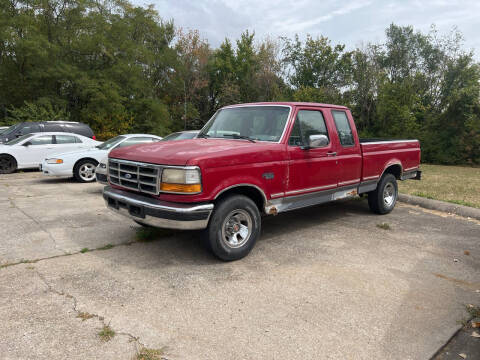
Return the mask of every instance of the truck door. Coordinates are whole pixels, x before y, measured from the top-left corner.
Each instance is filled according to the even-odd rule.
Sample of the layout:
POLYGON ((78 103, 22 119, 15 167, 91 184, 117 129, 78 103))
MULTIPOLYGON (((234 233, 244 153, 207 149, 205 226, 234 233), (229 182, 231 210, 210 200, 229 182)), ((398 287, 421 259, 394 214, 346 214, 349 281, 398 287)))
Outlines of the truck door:
POLYGON ((289 138, 287 147, 289 156, 289 172, 286 192, 285 196, 291 196, 322 191, 337 188, 336 142, 332 141, 331 134, 334 133, 331 122, 325 121, 325 117, 322 110, 307 108, 298 108, 294 124, 289 138), (307 148, 309 135, 326 135, 328 138, 328 143, 321 147, 307 148))
POLYGON ((334 121, 336 133, 336 143, 338 140, 337 153, 338 169, 337 173, 338 177, 338 186, 341 187, 349 186, 359 184, 361 177, 362 158, 361 154, 359 141, 351 113, 344 110, 338 109, 332 109, 331 114, 334 121))

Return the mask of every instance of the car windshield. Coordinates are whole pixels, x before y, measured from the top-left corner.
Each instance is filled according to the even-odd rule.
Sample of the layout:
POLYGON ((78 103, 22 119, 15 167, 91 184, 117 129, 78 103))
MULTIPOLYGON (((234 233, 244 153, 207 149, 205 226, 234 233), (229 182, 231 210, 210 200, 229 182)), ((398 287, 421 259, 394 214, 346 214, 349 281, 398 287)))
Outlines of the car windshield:
POLYGON ((8 128, 2 132, 2 135, 8 135, 13 132, 18 128, 20 127, 22 123, 18 123, 18 124, 13 125, 8 128))
POLYGON ((225 108, 219 111, 212 117, 197 137, 222 138, 240 138, 263 141, 278 142, 282 136, 288 117, 290 108, 282 106, 244 106, 240 107, 225 108))
POLYGON ((174 133, 170 134, 162 139, 162 141, 177 140, 191 139, 196 137, 198 133, 199 132, 176 132, 178 133, 174 133))
POLYGON ((99 149, 104 150, 109 150, 120 142, 125 139, 125 136, 120 136, 122 135, 115 137, 108 140, 97 146, 95 146, 99 149))
POLYGON ((21 136, 17 138, 11 140, 6 143, 5 145, 14 145, 19 143, 31 137, 32 137, 33 134, 27 134, 22 136, 21 136))

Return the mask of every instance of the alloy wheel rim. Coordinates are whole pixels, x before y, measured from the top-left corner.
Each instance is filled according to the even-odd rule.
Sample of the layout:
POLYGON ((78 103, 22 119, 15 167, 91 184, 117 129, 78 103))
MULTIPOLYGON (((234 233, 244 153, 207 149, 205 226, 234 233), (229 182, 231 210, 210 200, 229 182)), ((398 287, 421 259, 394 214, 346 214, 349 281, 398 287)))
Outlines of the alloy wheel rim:
POLYGON ((393 184, 393 183, 388 182, 386 185, 383 192, 383 197, 384 203, 387 207, 391 207, 393 204, 395 200, 395 188, 393 184))
POLYGON ((84 164, 80 167, 79 172, 80 178, 85 181, 90 181, 94 179, 95 175, 95 167, 93 164, 87 163, 85 164, 84 164))
POLYGON ((234 248, 238 248, 243 246, 249 239, 251 235, 253 227, 253 221, 251 215, 246 211, 242 209, 237 209, 230 212, 223 222, 222 227, 222 240, 227 247, 234 248))

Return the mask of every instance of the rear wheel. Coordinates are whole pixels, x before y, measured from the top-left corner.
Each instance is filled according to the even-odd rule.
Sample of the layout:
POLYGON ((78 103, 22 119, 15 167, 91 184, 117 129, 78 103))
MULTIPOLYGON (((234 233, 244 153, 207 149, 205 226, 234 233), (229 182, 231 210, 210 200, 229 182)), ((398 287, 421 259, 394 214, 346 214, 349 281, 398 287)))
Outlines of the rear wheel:
POLYGON ((241 195, 231 195, 221 200, 216 206, 205 233, 207 246, 217 257, 225 261, 237 260, 246 256, 254 246, 256 241, 260 235, 261 227, 261 219, 259 210, 255 203, 248 197, 241 195))
POLYGON ((95 171, 96 167, 99 163, 95 161, 90 159, 85 159, 80 161, 74 166, 73 173, 76 180, 80 182, 91 182, 96 180, 95 175, 95 171))
POLYGON ((368 201, 370 209, 375 213, 380 214, 386 214, 392 211, 395 206, 398 196, 398 185, 396 179, 394 175, 389 173, 383 175, 377 186, 376 190, 368 193, 368 201))
POLYGON ((0 174, 9 174, 15 172, 17 168, 17 163, 14 157, 10 155, 0 155, 0 174))

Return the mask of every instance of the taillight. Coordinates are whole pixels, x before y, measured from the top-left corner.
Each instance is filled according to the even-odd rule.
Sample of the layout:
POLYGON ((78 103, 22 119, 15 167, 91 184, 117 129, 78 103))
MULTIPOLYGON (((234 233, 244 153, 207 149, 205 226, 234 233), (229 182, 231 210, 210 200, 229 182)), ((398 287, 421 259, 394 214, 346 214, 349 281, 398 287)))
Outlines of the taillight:
POLYGON ((96 136, 94 134, 92 137, 93 140, 96 140, 96 136))

